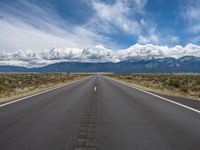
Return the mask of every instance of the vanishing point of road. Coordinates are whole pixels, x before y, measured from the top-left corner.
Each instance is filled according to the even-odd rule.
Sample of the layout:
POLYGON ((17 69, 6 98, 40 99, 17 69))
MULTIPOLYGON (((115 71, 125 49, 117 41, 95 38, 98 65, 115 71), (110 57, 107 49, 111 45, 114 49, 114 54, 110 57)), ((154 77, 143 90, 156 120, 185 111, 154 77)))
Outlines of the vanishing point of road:
POLYGON ((146 93, 134 88, 129 87, 113 80, 99 76, 94 76, 73 83, 57 89, 18 101, 14 103, 6 105, 0 105, 0 150, 200 150, 200 113, 162 99, 153 95, 146 93))

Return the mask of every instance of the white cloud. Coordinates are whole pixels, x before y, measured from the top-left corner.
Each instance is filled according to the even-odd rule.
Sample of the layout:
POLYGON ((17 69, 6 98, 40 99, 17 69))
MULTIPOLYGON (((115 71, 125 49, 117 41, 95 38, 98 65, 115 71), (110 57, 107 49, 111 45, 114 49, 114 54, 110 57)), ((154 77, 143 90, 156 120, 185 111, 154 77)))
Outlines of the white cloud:
POLYGON ((145 36, 139 36, 138 43, 145 44, 146 44, 153 43, 151 44, 157 43, 155 44, 159 43, 159 38, 155 35, 151 34, 153 35, 145 36))
POLYGON ((181 15, 186 22, 187 20, 187 26, 186 31, 191 34, 192 34, 191 41, 195 43, 199 43, 200 41, 200 35, 199 37, 200 31, 200 18, 199 20, 200 16, 200 1, 198 0, 194 0, 186 2, 186 4, 182 7, 181 11, 181 15))
POLYGON ((135 2, 137 6, 137 8, 141 9, 142 8, 145 6, 148 0, 125 0, 128 1, 131 3, 131 2, 135 2))
POLYGON ((188 44, 185 46, 184 47, 179 45, 173 46, 175 47, 162 46, 150 44, 143 45, 139 44, 136 44, 125 50, 120 50, 118 53, 120 52, 121 56, 123 56, 123 59, 127 59, 129 55, 129 58, 146 58, 150 57, 159 58, 171 57, 178 58, 185 56, 195 56, 200 57, 200 46, 199 46, 192 44, 188 44))
MULTIPOLYGON (((161 35, 157 33, 157 25, 150 19, 145 11, 145 7, 148 0, 118 0, 111 3, 106 3, 99 0, 93 0, 85 1, 93 8, 94 12, 93 16, 83 25, 71 25, 68 21, 63 19, 50 4, 46 2, 46 5, 42 7, 30 1, 21 0, 16 3, 9 4, 0 3, 1 10, 0 11, 0 51, 7 51, 11 52, 19 50, 26 51, 30 48, 33 52, 37 51, 41 51, 45 49, 50 49, 53 47, 58 47, 62 49, 66 47, 70 48, 77 47, 75 48, 91 47, 100 44, 112 47, 117 47, 118 43, 115 42, 112 33, 129 34, 141 44, 164 44, 163 39, 161 35)), ((177 41, 177 38, 172 41, 177 41)))
POLYGON ((103 44, 109 43, 110 39, 101 35, 91 31, 83 26, 79 25, 71 25, 65 20, 60 17, 55 10, 48 5, 42 7, 30 2, 21 0, 17 3, 13 5, 7 5, 3 3, 0 3, 1 10, 0 13, 0 50, 13 51, 21 49, 22 50, 32 49, 37 51, 38 50, 49 49, 56 46, 61 48, 68 47, 85 47, 97 45, 99 43, 105 43, 103 44))
POLYGON ((88 24, 88 26, 92 26, 92 28, 96 28, 93 30, 98 30, 103 31, 107 33, 111 33, 120 30, 126 33, 134 36, 138 36, 142 31, 144 29, 143 25, 140 21, 145 15, 144 6, 146 5, 147 1, 148 0, 120 0, 116 1, 113 3, 106 3, 99 0, 90 0, 92 7, 95 11, 95 15, 88 24), (140 16, 141 19, 138 19, 138 16, 140 16))
MULTIPOLYGON (((200 33, 200 23, 195 25, 194 25, 190 27, 190 31, 193 33, 200 33)), ((200 12, 199 11, 199 13, 200 13, 200 12)))
POLYGON ((101 45, 98 45, 94 47, 86 48, 68 48, 62 49, 56 48, 48 50, 34 52, 30 51, 24 52, 20 51, 12 53, 4 52, 0 52, 0 65, 18 65, 30 67, 37 66, 41 66, 53 63, 60 62, 68 61, 89 62, 116 62, 131 59, 138 59, 157 58, 161 58, 170 57, 179 58, 185 56, 195 56, 200 57, 200 46, 192 44, 188 44, 184 47, 179 45, 172 47, 149 44, 144 45, 140 44, 136 44, 126 49, 124 49, 113 51, 115 50, 108 49, 101 45))
POLYGON ((136 38, 138 43, 143 44, 160 44, 158 45, 165 44, 174 45, 178 43, 179 42, 179 38, 177 36, 171 35, 168 33, 160 33, 157 29, 157 24, 152 20, 153 16, 151 16, 152 14, 145 9, 146 3, 147 5, 148 0, 119 0, 115 1, 112 3, 107 3, 100 0, 90 0, 90 4, 95 11, 94 16, 88 23, 86 26, 97 32, 102 33, 102 32, 106 34, 119 33, 119 29, 121 33, 130 34, 133 38, 136 38))
POLYGON ((176 43, 175 44, 179 42, 179 37, 175 36, 168 36, 167 39, 169 41, 172 43, 176 43))
POLYGON ((189 21, 193 21, 191 22, 195 21, 199 21, 200 15, 199 11, 200 13, 199 6, 200 4, 198 3, 193 4, 192 2, 192 4, 188 4, 184 10, 183 14, 186 20, 187 19, 189 21))
MULTIPOLYGON (((116 62, 133 58, 144 58, 153 57, 158 58, 169 57, 173 57, 177 58, 188 55, 191 55, 200 57, 200 46, 189 44, 183 47, 179 45, 173 47, 161 46, 162 44, 169 43, 177 44, 179 40, 178 36, 168 35, 164 36, 157 31, 157 26, 145 11, 145 7, 148 0, 118 0, 111 3, 106 3, 99 0, 89 0, 90 5, 95 11, 92 17, 86 24, 80 25, 73 25, 61 18, 53 8, 48 5, 43 8, 31 2, 20 0, 20 3, 15 5, 6 5, 0 3, 1 10, 0 13, 0 65, 5 65, 5 64, 26 66, 30 67, 35 66, 41 66, 57 62, 68 61, 87 61, 98 62, 107 61, 116 62), (135 44, 129 48, 115 51, 101 46, 113 43, 109 37, 110 33, 115 33, 115 32, 128 34, 137 39, 139 44, 135 44)), ((189 30, 195 33, 200 33, 199 9, 198 5, 189 5, 183 15, 187 20, 190 26, 189 30)), ((200 42, 200 36, 196 36, 195 40, 200 42)))

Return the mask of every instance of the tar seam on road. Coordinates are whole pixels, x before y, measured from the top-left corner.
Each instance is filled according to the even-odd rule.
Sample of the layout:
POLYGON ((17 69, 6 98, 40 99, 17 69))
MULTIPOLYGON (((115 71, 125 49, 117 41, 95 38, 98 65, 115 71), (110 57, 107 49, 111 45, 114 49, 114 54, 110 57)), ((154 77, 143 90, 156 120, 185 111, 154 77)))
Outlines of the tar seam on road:
POLYGON ((85 113, 82 120, 81 125, 80 131, 78 137, 74 150, 97 150, 97 115, 97 104, 96 91, 94 91, 96 84, 95 84, 93 88, 92 95, 85 113))
POLYGON ((10 101, 6 103, 0 104, 0 107, 6 106, 10 104, 18 102, 32 97, 42 94, 55 90, 66 86, 80 81, 91 77, 88 77, 78 80, 70 82, 58 87, 52 88, 51 89, 40 92, 27 96, 21 98, 11 101, 10 101))
POLYGON ((200 110, 195 109, 191 107, 185 105, 178 102, 176 102, 170 99, 166 98, 160 96, 144 90, 136 87, 134 86, 127 85, 125 82, 116 80, 114 79, 109 78, 105 77, 106 78, 119 83, 126 86, 137 90, 142 92, 153 96, 166 101, 182 107, 198 113, 200 114, 200 110))

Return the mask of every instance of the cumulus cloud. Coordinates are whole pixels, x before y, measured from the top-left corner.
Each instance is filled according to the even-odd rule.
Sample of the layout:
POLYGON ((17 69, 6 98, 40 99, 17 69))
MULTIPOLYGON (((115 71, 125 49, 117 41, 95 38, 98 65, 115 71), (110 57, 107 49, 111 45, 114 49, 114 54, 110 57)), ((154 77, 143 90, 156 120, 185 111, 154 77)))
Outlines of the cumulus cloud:
POLYGON ((153 29, 155 34, 156 30, 156 24, 149 18, 150 14, 149 12, 146 12, 145 7, 148 1, 149 0, 119 0, 111 2, 110 3, 105 1, 97 0, 89 0, 91 1, 87 1, 94 11, 94 17, 90 20, 86 26, 98 32, 102 32, 106 34, 111 34, 119 32, 119 31, 137 38, 141 35, 150 35, 152 31, 153 29))
MULTIPOLYGON (((122 0, 112 1, 93 0, 83 1, 89 5, 93 11, 93 13, 89 19, 82 24, 70 24, 67 20, 62 18, 55 8, 45 0, 45 6, 41 6, 33 1, 17 0, 17 3, 6 3, 0 2, 0 65, 17 65, 31 67, 43 66, 48 64, 65 61, 100 62, 117 62, 129 59, 142 59, 152 57, 157 58, 172 57, 177 58, 188 55, 191 55, 200 57, 200 46, 189 44, 185 46, 178 45, 173 47, 165 46, 161 46, 161 45, 173 43, 173 45, 179 44, 179 39, 177 36, 166 34, 162 34, 157 31, 157 25, 151 16, 151 13, 146 12, 145 7, 147 4, 148 0, 122 0), (125 35, 135 39, 138 43, 126 49, 114 50, 106 48, 103 45, 111 47, 116 47, 115 42, 113 37, 116 33, 125 35)), ((200 27, 199 17, 200 12, 199 9, 200 3, 196 3, 194 4, 188 4, 182 15, 188 22, 188 30, 197 35, 193 40, 197 42, 200 41, 200 35, 199 37, 200 27)))
POLYGON ((146 10, 146 7, 148 0, 119 0, 111 2, 110 3, 105 1, 97 0, 89 0, 89 5, 95 10, 94 15, 91 19, 85 26, 96 32, 103 33, 107 35, 109 34, 124 33, 129 36, 131 36, 137 40, 135 41, 141 44, 159 44, 174 45, 179 43, 179 38, 176 36, 169 33, 165 33, 161 32, 158 31, 158 26, 156 22, 152 19, 154 18, 151 13, 146 10))
POLYGON ((161 58, 170 57, 179 58, 185 56, 195 56, 200 57, 200 46, 199 46, 192 44, 188 44, 185 46, 177 45, 173 47, 163 46, 156 45, 150 44, 143 45, 139 44, 136 44, 127 49, 121 50, 120 49, 117 53, 119 54, 119 58, 125 60, 131 58, 137 58, 141 59, 148 58, 161 58), (123 57, 120 57, 121 56, 123 57))
POLYGON ((141 45, 143 44, 136 44, 126 49, 114 50, 108 49, 101 45, 98 45, 94 47, 86 48, 64 48, 66 49, 55 48, 43 51, 39 51, 35 52, 29 51, 24 52, 20 51, 12 53, 4 52, 0 52, 0 65, 17 65, 29 67, 36 67, 59 62, 71 61, 86 62, 117 62, 130 59, 139 59, 156 58, 154 59, 161 58, 170 57, 179 58, 185 56, 196 56, 200 57, 200 46, 192 44, 188 44, 184 47, 179 45, 172 47, 149 44, 141 45))
MULTIPOLYGON (((126 1, 124 1, 118 0, 120 1, 116 1, 116 3, 112 4, 107 4, 103 2, 97 1, 92 1, 93 8, 95 9, 97 17, 98 17, 100 23, 105 24, 107 25, 105 26, 115 26, 120 29, 128 33, 136 35, 137 34, 140 32, 140 26, 138 22, 136 20, 128 18, 130 11, 130 9, 126 1)), ((138 5, 140 5, 139 2, 138 5)))
MULTIPOLYGON (((13 52, 12 51, 20 50, 27 51, 29 48, 33 51, 40 51, 45 49, 49 49, 53 47, 58 47, 62 49, 66 47, 70 48, 77 47, 75 48, 92 47, 99 44, 117 48, 120 45, 115 40, 119 41, 119 37, 114 34, 121 34, 124 36, 130 36, 141 44, 164 44, 164 38, 158 33, 155 21, 151 20, 151 14, 145 10, 148 0, 119 0, 111 2, 109 1, 95 0, 81 1, 88 4, 93 13, 83 24, 70 23, 67 19, 62 18, 60 12, 52 5, 46 1, 42 1, 42 6, 36 1, 16 0, 16 1, 5 3, 0 1, 0 50, 13 52), (162 41, 158 40, 162 38, 162 41)), ((174 39, 173 41, 178 39, 174 39)))

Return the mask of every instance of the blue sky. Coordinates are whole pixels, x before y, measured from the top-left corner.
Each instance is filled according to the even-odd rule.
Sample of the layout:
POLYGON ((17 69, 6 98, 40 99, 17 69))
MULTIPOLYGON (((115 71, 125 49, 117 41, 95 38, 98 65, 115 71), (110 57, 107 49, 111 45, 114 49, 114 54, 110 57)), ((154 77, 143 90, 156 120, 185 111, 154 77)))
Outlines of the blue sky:
POLYGON ((200 18, 200 1, 196 0, 75 0, 14 0, 10 1, 6 0, 0 0, 0 27, 1 39, 0 46, 1 50, 34 49, 47 49, 53 47, 84 47, 100 45, 113 49, 117 49, 126 48, 137 43, 144 44, 151 44, 172 46, 177 45, 185 45, 189 43, 198 44, 200 43, 200 22, 198 18, 200 18))
MULTIPOLYGON (((93 49, 86 55, 90 54, 91 58, 94 58, 93 54, 98 55, 103 53, 109 55, 109 50, 119 51, 123 49, 131 49, 132 55, 135 56, 139 46, 141 56, 145 51, 146 55, 168 56, 173 53, 174 57, 179 57, 196 52, 200 55, 200 23, 200 0, 0 0, 0 62, 16 58, 16 60, 25 60, 26 57, 36 58, 37 56, 43 59, 42 52, 51 51, 53 56, 49 56, 48 59, 61 59, 68 60, 81 57, 76 56, 77 52, 83 55, 84 48, 88 48, 93 49), (99 49, 107 51, 100 54, 99 49)), ((119 58, 113 59, 118 60, 119 58)))

